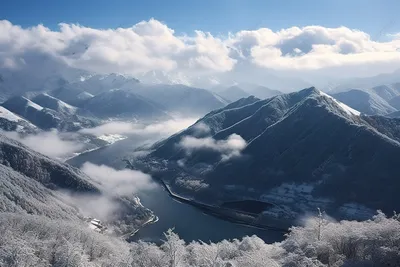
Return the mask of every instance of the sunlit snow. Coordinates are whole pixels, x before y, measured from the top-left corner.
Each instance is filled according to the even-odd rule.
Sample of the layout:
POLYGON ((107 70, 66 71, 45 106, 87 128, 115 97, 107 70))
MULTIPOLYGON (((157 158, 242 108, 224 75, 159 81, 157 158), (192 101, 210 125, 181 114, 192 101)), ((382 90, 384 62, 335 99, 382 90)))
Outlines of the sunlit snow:
POLYGON ((0 117, 9 120, 7 121, 12 121, 17 122, 21 120, 25 120, 21 118, 8 110, 3 107, 0 106, 0 117))
POLYGON ((361 112, 358 111, 352 108, 337 100, 331 96, 321 91, 319 91, 321 95, 325 96, 331 99, 337 103, 347 114, 352 115, 360 116, 361 112))
POLYGON ((118 141, 126 139, 128 137, 118 134, 105 134, 103 135, 97 137, 97 138, 105 141, 109 143, 110 144, 112 144, 118 141))

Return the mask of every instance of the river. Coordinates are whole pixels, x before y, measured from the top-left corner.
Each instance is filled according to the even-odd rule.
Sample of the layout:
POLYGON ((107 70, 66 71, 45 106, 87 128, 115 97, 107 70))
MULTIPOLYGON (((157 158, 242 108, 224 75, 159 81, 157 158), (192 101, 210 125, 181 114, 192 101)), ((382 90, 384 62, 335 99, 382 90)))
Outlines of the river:
MULTIPOLYGON (((138 194, 141 201, 144 206, 154 211, 159 219, 156 223, 150 224, 139 230, 133 238, 133 240, 139 240, 157 242, 163 237, 163 233, 170 228, 174 228, 176 233, 187 242, 194 240, 211 241, 216 242, 225 239, 241 238, 247 235, 256 235, 263 239, 266 243, 271 243, 283 240, 283 233, 272 230, 266 230, 254 228, 230 222, 205 213, 199 209, 186 203, 182 203, 170 197, 166 190, 160 184, 155 189, 148 192, 143 192, 138 194)), ((79 167, 86 162, 90 162, 96 164, 103 164, 118 169, 125 168, 125 163, 121 160, 132 155, 134 149, 148 141, 138 136, 134 136, 127 139, 119 141, 109 146, 83 154, 69 160, 68 163, 74 166, 79 167)))

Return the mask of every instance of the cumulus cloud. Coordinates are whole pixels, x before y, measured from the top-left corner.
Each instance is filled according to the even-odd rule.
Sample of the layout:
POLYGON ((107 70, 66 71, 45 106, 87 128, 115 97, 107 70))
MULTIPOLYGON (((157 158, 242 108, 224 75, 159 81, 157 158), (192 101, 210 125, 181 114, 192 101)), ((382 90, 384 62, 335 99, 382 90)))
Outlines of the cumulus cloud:
MULTIPOLYGON (((180 35, 163 23, 154 19, 142 21, 128 28, 106 29, 96 29, 74 24, 61 23, 58 30, 52 30, 42 25, 26 28, 15 25, 6 20, 0 21, 0 59, 2 67, 14 69, 32 64, 36 67, 38 63, 52 60, 58 64, 64 64, 86 70, 104 73, 116 72, 135 75, 151 71, 181 72, 189 75, 212 74, 233 71, 239 63, 248 62, 252 68, 264 68, 282 71, 295 71, 300 72, 326 69, 332 71, 338 67, 350 68, 355 76, 364 74, 365 69, 359 70, 360 66, 368 65, 376 74, 380 71, 392 71, 400 67, 400 42, 399 33, 391 33, 388 40, 374 41, 370 35, 359 30, 344 27, 330 28, 319 26, 293 27, 276 31, 266 28, 242 31, 219 36, 204 31, 196 31, 188 35, 180 35)), ((54 66, 48 67, 54 70, 54 66)))
POLYGON ((144 173, 139 171, 125 169, 121 170, 117 170, 113 168, 109 167, 105 165, 97 165, 87 162, 81 167, 81 170, 94 180, 94 181, 100 185, 103 191, 111 195, 126 196, 130 196, 140 191, 145 190, 149 190, 154 189, 156 185, 152 180, 150 175, 144 173))
POLYGON ((216 140, 211 137, 202 138, 198 138, 191 136, 187 136, 183 137, 179 143, 179 146, 186 150, 189 155, 195 151, 202 150, 209 150, 219 152, 221 155, 221 160, 224 161, 228 160, 234 157, 240 156, 240 152, 245 148, 247 144, 245 140, 239 135, 235 134, 231 134, 226 140, 216 140))
POLYGON ((128 135, 138 135, 145 136, 151 140, 155 136, 159 137, 168 136, 186 128, 195 122, 197 119, 187 118, 183 119, 168 120, 163 122, 155 123, 147 125, 135 123, 123 122, 116 121, 112 122, 106 123, 97 127, 85 129, 81 130, 82 133, 90 134, 96 136, 109 135, 113 134, 128 135))
POLYGON ((164 24, 156 20, 152 19, 148 21, 142 21, 129 28, 105 29, 95 29, 73 24, 60 23, 58 31, 53 31, 42 25, 26 28, 15 25, 6 20, 0 21, 0 49, 7 58, 7 65, 14 66, 19 59, 24 57, 26 53, 36 51, 40 54, 44 53, 52 56, 72 66, 92 71, 104 73, 117 72, 135 74, 148 71, 157 70, 169 71, 175 69, 189 69, 195 71, 211 70, 219 72, 230 70, 236 61, 228 56, 229 51, 222 41, 208 33, 197 31, 193 37, 177 36, 174 31, 164 24))
POLYGON ((57 131, 49 131, 31 135, 23 136, 16 132, 7 132, 3 131, 2 134, 10 138, 20 142, 33 150, 43 154, 50 157, 61 159, 65 158, 82 149, 83 145, 71 140, 64 139, 59 135, 57 131))

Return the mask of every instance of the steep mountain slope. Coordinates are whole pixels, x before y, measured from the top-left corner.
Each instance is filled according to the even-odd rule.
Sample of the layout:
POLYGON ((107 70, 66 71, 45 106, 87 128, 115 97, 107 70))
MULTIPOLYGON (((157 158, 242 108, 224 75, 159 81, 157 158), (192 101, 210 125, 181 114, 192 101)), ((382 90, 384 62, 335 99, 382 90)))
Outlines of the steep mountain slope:
POLYGON ((203 115, 212 110, 225 106, 229 101, 216 94, 204 89, 195 88, 182 85, 142 85, 134 88, 134 92, 163 106, 169 111, 181 113, 187 115, 203 115))
POLYGON ((45 108, 38 104, 22 96, 16 96, 9 99, 1 105, 14 113, 26 119, 36 126, 44 130, 47 130, 55 128, 61 131, 76 131, 83 128, 95 127, 100 122, 97 120, 92 118, 88 118, 75 114, 78 109, 52 97, 45 94, 35 97, 35 99, 52 108, 45 108))
POLYGON ((274 214, 298 214, 320 207, 339 217, 356 217, 377 209, 383 209, 387 211, 399 209, 397 196, 393 197, 399 186, 396 173, 400 172, 400 167, 396 160, 400 156, 399 129, 399 120, 379 117, 365 117, 355 110, 314 88, 310 88, 298 92, 274 97, 236 108, 225 108, 207 115, 183 132, 155 145, 151 154, 143 160, 143 165, 157 166, 155 175, 169 184, 174 191, 201 201, 217 204, 227 200, 257 199, 266 201, 274 205, 274 214), (200 124, 209 128, 208 133, 196 131, 200 124), (189 186, 194 184, 201 184, 201 188, 189 186))
POLYGON ((373 94, 360 90, 354 89, 349 91, 333 94, 332 95, 334 98, 363 113, 369 115, 385 115, 396 111, 396 107, 391 105, 379 96, 377 94, 373 94))
POLYGON ((0 128, 1 130, 10 131, 14 131, 22 133, 32 133, 36 132, 37 129, 38 128, 26 120, 13 113, 5 108, 1 106, 0 107, 0 128))
POLYGON ((135 87, 139 82, 137 79, 113 73, 106 75, 90 75, 82 76, 80 81, 70 82, 72 83, 66 83, 61 86, 53 88, 47 93, 52 96, 57 98, 71 105, 80 107, 89 99, 98 94, 107 92, 107 91, 115 89, 127 89, 135 87))
POLYGON ((16 96, 9 99, 1 105, 14 113, 24 118, 40 128, 44 129, 57 128, 57 126, 62 120, 56 116, 55 112, 51 111, 52 110, 45 109, 41 106, 22 96, 16 96))
POLYGON ((390 118, 400 118, 400 111, 395 111, 395 112, 385 115, 390 118))
POLYGON ((389 100, 389 104, 398 110, 400 110, 400 95, 398 96, 396 96, 389 100))
POLYGON ((72 84, 67 84, 63 86, 56 89, 54 89, 48 92, 48 94, 65 102, 71 105, 75 106, 80 107, 89 99, 93 97, 93 95, 87 92, 82 89, 78 88, 72 84))
POLYGON ((14 170, 26 176, 39 182, 49 188, 60 188, 69 189, 78 192, 98 192, 95 186, 89 182, 89 178, 78 170, 70 166, 51 159, 29 149, 18 142, 0 135, 0 164, 11 167, 14 170))
POLYGON ((80 218, 78 214, 78 209, 63 203, 62 199, 51 190, 42 185, 41 183, 14 170, 10 167, 0 164, 0 213, 3 212, 24 213, 42 215, 53 219, 57 218, 71 220, 77 220, 80 218))
POLYGON ((103 185, 93 180, 79 170, 68 165, 49 158, 31 150, 17 142, 0 135, 0 212, 18 212, 42 215, 52 218, 62 218, 70 220, 81 218, 79 197, 98 199, 102 204, 113 203, 119 208, 113 212, 113 216, 100 218, 110 224, 119 227, 118 231, 132 231, 153 216, 150 210, 146 209, 134 198, 126 197, 122 198, 118 196, 106 191, 103 185), (68 192, 71 196, 67 202, 64 192, 68 192), (104 202, 106 197, 110 199, 109 202, 104 202))
POLYGON ((394 87, 393 85, 382 85, 374 87, 371 88, 366 91, 368 91, 377 95, 386 101, 389 101, 395 97, 400 95, 400 88, 397 88, 394 83, 394 87))
POLYGON ((58 112, 62 114, 71 115, 75 114, 77 112, 77 108, 66 103, 56 98, 45 93, 38 95, 32 99, 32 101, 43 107, 51 109, 58 112))
POLYGON ((162 106, 138 94, 132 90, 115 89, 104 93, 99 94, 90 99, 84 104, 83 109, 90 111, 93 114, 101 118, 120 118, 122 117, 140 119, 161 119, 170 118, 162 106))

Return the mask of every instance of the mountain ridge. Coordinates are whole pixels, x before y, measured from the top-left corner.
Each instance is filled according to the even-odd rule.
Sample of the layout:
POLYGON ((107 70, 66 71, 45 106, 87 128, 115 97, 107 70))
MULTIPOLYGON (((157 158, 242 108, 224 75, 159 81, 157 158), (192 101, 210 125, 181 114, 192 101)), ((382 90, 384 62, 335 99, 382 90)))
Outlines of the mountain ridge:
MULTIPOLYGON (((268 199, 283 210, 287 209, 296 214, 315 208, 311 203, 317 203, 338 216, 351 216, 347 214, 338 214, 342 207, 354 202, 373 210, 379 208, 388 210, 398 208, 394 202, 388 199, 393 190, 394 169, 398 169, 395 158, 400 155, 399 130, 397 122, 391 119, 377 116, 373 118, 364 115, 316 89, 313 87, 297 92, 257 101, 251 104, 236 108, 216 111, 208 114, 186 130, 154 145, 151 154, 143 159, 142 166, 151 166, 150 161, 156 162, 154 168, 159 169, 154 175, 169 184, 178 194, 182 194, 200 201, 216 202, 245 199, 268 199), (236 156, 226 161, 223 157, 218 160, 219 150, 202 146, 188 154, 181 140, 188 137, 196 141, 195 146, 213 140, 215 146, 226 144, 229 137, 237 134, 247 143, 236 156), (313 189, 302 196, 311 201, 304 203, 286 203, 281 199, 273 199, 273 191, 293 182, 295 190, 302 184, 313 189), (196 181, 205 184, 205 188, 194 191, 184 186, 196 181), (195 131, 200 123, 209 127, 209 132, 200 134, 195 131), (373 188, 379 188, 379 193, 369 197, 373 188), (328 188, 337 188, 331 192, 328 188), (352 177, 353 182, 346 181, 352 177), (361 185, 364 178, 366 184, 361 185), (386 182, 380 184, 379 179, 386 182), (377 169, 386 171, 377 172, 377 169)), ((304 194, 296 191, 297 198, 304 194)))

